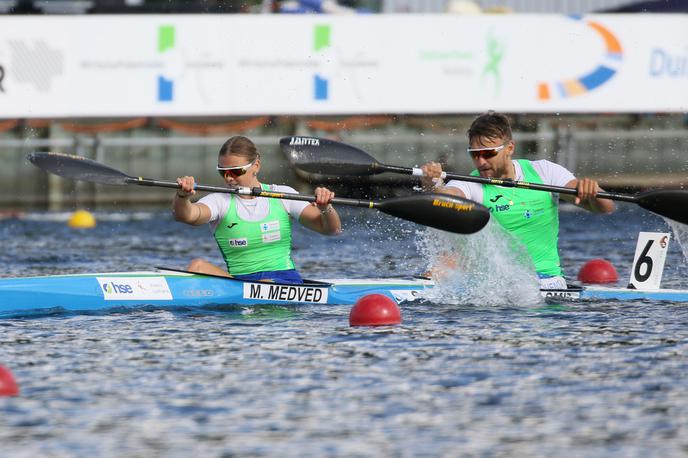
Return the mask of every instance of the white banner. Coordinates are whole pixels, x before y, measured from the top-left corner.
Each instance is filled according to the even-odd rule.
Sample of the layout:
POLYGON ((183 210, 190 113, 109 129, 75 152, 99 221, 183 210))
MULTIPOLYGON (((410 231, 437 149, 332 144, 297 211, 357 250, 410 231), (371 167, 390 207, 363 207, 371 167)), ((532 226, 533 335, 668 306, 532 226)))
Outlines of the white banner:
POLYGON ((0 118, 132 116, 399 113, 474 113, 491 109, 512 112, 688 112, 688 15, 632 15, 593 15, 580 18, 556 15, 373 15, 351 16, 305 15, 266 15, 0 16, 0 118))

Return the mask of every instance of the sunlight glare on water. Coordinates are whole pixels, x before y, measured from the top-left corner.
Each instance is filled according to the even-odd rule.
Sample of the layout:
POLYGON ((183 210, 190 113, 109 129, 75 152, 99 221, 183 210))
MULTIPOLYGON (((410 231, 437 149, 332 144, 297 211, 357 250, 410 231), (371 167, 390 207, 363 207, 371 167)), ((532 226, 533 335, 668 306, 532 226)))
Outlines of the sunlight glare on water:
POLYGON ((428 229, 418 239, 419 251, 428 254, 428 268, 437 287, 428 291, 424 297, 431 301, 440 300, 446 304, 513 305, 528 306, 542 302, 537 276, 527 254, 523 248, 514 243, 513 239, 497 224, 490 220, 487 226, 476 234, 464 235, 428 229))

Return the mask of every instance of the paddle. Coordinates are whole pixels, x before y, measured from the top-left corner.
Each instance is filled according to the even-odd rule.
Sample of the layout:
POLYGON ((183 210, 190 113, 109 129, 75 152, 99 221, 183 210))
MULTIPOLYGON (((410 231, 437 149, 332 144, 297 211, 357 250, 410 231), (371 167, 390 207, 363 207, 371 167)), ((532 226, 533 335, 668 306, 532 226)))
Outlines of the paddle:
MULTIPOLYGON (((297 168, 307 172, 329 175, 371 175, 387 172, 417 176, 424 176, 421 168, 400 167, 380 163, 363 150, 337 141, 312 137, 285 137, 280 140, 280 146, 288 161, 297 168)), ((688 225, 688 190, 680 189, 655 189, 633 195, 601 192, 596 195, 603 198, 634 203, 647 210, 688 225)), ((572 188, 532 183, 507 179, 498 179, 454 174, 443 172, 442 178, 486 184, 576 195, 578 190, 572 188)))
MULTIPOLYGON (((452 196, 436 194, 415 194, 410 196, 390 198, 379 201, 368 201, 345 198, 334 198, 331 203, 341 205, 370 208, 374 208, 384 213, 423 225, 454 233, 469 234, 479 231, 486 225, 489 219, 489 212, 487 208, 472 201, 452 196)), ((46 171, 66 178, 108 185, 135 185, 155 187, 174 188, 180 187, 176 182, 162 181, 140 177, 133 177, 106 165, 83 157, 51 152, 35 152, 27 155, 27 159, 36 166, 46 171)), ((201 191, 226 193, 311 202, 315 202, 315 197, 295 194, 265 191, 258 187, 251 188, 241 187, 232 188, 201 185, 196 184, 195 189, 201 191)))

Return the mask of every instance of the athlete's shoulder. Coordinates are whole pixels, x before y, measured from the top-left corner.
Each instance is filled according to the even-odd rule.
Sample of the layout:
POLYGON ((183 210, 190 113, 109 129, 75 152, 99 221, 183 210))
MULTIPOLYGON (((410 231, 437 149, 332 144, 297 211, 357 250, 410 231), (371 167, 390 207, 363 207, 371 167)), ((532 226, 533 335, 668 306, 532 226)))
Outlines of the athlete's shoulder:
POLYGON ((232 195, 227 193, 211 193, 199 199, 197 203, 205 205, 210 209, 211 215, 210 222, 225 216, 229 208, 232 197, 232 195))
POLYGON ((199 203, 203 203, 207 205, 211 203, 220 202, 225 202, 231 200, 233 194, 225 193, 211 193, 204 196, 198 200, 199 203))
POLYGON ((543 167, 564 168, 563 166, 552 161, 547 159, 539 159, 537 160, 527 160, 531 165, 536 166, 543 167))
POLYGON ((446 187, 455 188, 459 190, 464 194, 465 198, 478 201, 482 199, 482 185, 478 183, 455 180, 451 180, 445 184, 446 187))
POLYGON ((533 168, 537 171, 545 184, 560 186, 564 186, 571 180, 575 179, 575 177, 568 169, 561 165, 548 160, 542 159, 543 160, 532 161, 533 168))
POLYGON ((565 167, 561 165, 546 159, 541 159, 539 160, 529 161, 532 166, 537 170, 547 170, 547 171, 551 170, 559 172, 565 171, 571 173, 565 167))
POLYGON ((267 186, 269 187, 269 189, 274 192, 279 192, 286 193, 297 194, 297 191, 293 188, 287 185, 271 184, 267 186))

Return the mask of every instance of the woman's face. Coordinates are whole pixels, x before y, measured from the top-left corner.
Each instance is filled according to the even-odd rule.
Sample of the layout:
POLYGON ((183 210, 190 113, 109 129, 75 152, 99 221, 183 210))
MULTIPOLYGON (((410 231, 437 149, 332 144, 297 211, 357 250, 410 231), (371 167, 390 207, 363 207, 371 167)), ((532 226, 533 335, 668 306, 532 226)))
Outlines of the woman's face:
POLYGON ((218 157, 218 168, 227 170, 218 170, 227 184, 233 186, 250 186, 255 184, 256 177, 260 167, 260 161, 259 157, 252 161, 243 156, 228 154, 230 155, 222 155, 218 157))

